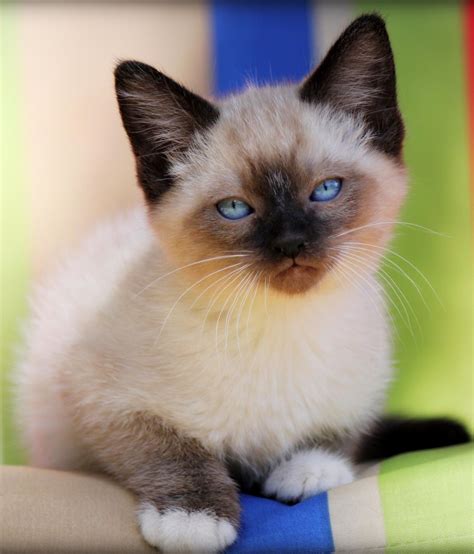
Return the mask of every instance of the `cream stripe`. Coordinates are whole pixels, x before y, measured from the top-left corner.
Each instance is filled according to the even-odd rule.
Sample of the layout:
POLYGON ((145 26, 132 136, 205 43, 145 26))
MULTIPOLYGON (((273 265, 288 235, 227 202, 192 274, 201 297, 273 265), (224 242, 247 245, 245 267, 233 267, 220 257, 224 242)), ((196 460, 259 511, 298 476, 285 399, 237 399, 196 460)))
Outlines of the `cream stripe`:
POLYGON ((0 524, 1 552, 17 552, 43 554, 80 553, 152 554, 157 551, 146 545, 139 533, 135 516, 136 504, 133 495, 104 476, 22 467, 1 467, 0 480, 2 495, 1 504, 7 508, 3 510, 0 524))
POLYGON ((315 40, 316 44, 314 46, 317 60, 321 60, 330 47, 349 23, 354 19, 355 13, 355 7, 352 2, 342 0, 336 2, 324 1, 313 1, 313 23, 315 31, 315 40))
POLYGON ((374 466, 365 470, 361 478, 349 485, 330 490, 328 496, 329 509, 335 552, 353 552, 360 551, 383 552, 386 541, 382 507, 378 481, 379 466, 374 466))
POLYGON ((210 92, 211 74, 210 35, 207 3, 77 2, 18 4, 20 75, 22 86, 22 116, 25 127, 25 188, 27 192, 34 273, 39 275, 63 252, 76 242, 96 222, 141 200, 141 195, 135 183, 134 162, 126 136, 121 124, 114 92, 112 71, 118 59, 137 59, 155 66, 203 95, 210 92))

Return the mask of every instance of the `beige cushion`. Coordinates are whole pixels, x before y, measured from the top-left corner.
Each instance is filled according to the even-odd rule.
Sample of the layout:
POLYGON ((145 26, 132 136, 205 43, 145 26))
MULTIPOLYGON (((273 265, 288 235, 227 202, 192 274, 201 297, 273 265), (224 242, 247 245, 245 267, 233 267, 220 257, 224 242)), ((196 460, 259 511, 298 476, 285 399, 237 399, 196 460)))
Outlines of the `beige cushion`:
POLYGON ((134 496, 104 476, 24 467, 5 466, 0 468, 1 501, 0 551, 4 553, 103 553, 152 553, 157 551, 143 541, 136 525, 135 511, 136 507, 134 496))

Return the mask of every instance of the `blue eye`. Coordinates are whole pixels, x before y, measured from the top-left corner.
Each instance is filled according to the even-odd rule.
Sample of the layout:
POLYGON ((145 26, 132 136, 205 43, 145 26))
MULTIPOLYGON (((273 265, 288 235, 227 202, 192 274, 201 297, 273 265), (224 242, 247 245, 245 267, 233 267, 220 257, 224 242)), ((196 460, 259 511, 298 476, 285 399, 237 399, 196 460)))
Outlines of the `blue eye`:
POLYGON ((219 212, 224 218, 232 220, 236 220, 241 219, 250 215, 254 211, 252 207, 245 202, 241 200, 234 198, 230 198, 219 201, 216 206, 219 212))
POLYGON ((342 187, 342 179, 336 178, 331 178, 323 181, 314 189, 310 197, 310 201, 321 202, 326 202, 334 199, 339 193, 342 187))

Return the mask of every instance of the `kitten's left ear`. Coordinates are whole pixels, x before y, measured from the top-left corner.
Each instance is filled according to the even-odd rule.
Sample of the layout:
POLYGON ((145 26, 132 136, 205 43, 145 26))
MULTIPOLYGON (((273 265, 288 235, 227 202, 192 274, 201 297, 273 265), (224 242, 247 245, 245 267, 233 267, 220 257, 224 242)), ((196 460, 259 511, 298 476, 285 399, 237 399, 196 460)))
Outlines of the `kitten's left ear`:
POLYGON ((389 39, 383 19, 376 14, 360 16, 344 31, 315 71, 304 81, 299 90, 300 98, 304 101, 316 104, 326 104, 348 113, 361 116, 366 123, 372 135, 372 144, 381 151, 393 157, 400 157, 404 135, 404 126, 398 107, 396 91, 396 81, 394 61, 389 39))
POLYGON ((218 120, 219 113, 216 107, 204 99, 188 90, 167 76, 146 64, 134 61, 128 61, 120 64, 115 71, 115 82, 117 97, 123 122, 136 158, 138 179, 148 201, 155 202, 172 185, 171 166, 176 157, 188 149, 196 132, 203 131, 218 120))

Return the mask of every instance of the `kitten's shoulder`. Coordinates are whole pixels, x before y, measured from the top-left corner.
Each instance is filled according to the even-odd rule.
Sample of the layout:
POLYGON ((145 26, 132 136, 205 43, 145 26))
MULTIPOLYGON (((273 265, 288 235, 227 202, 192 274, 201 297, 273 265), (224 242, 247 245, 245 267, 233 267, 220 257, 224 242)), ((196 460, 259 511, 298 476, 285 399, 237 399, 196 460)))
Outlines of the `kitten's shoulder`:
POLYGON ((108 302, 126 276, 156 243, 147 221, 145 209, 140 206, 127 212, 101 222, 82 242, 77 248, 72 248, 42 282, 38 283, 34 289, 31 302, 33 309, 29 333, 40 332, 41 336, 62 336, 62 342, 73 342, 80 327, 108 302))

